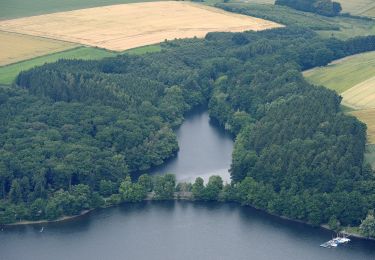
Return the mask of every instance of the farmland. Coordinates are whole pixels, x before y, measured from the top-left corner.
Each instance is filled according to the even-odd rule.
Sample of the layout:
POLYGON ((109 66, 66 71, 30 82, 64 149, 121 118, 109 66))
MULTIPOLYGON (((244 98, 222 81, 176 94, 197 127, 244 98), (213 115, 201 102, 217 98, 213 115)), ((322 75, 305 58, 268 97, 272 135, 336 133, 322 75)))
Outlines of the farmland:
POLYGON ((354 111, 350 113, 358 118, 362 121, 366 123, 367 127, 368 141, 370 143, 375 144, 375 109, 366 109, 362 110, 354 111))
POLYGON ((310 70, 304 72, 304 76, 311 82, 317 85, 322 85, 338 92, 338 93, 342 93, 347 90, 354 86, 375 76, 375 52, 369 52, 348 57, 331 63, 325 67, 321 67, 310 70))
POLYGON ((288 7, 269 4, 260 4, 255 2, 255 0, 248 3, 239 2, 221 3, 214 5, 225 10, 239 13, 261 18, 287 25, 307 27, 318 32, 322 36, 326 38, 331 38, 332 36, 341 39, 346 39, 357 36, 366 36, 375 34, 375 21, 342 16, 332 17, 328 17, 306 12, 302 12, 288 7))
POLYGON ((196 37, 204 37, 208 32, 217 31, 229 31, 236 32, 248 30, 262 30, 282 26, 276 23, 261 19, 231 13, 207 6, 182 2, 154 2, 152 3, 141 3, 109 6, 78 10, 10 20, 0 22, 0 29, 7 31, 22 33, 83 44, 116 51, 120 51, 146 45, 154 44, 168 39, 196 37))
POLYGON ((44 14, 56 12, 76 10, 77 9, 87 8, 117 4, 122 4, 138 2, 147 2, 152 0, 90 0, 63 0, 65 1, 57 0, 34 0, 30 1, 20 0, 0 0, 0 20, 11 19, 22 17, 39 15, 44 14))
POLYGON ((30 59, 39 56, 45 55, 51 53, 58 52, 76 47, 76 45, 74 44, 59 41, 37 37, 12 33, 4 32, 0 31, 0 66, 1 66, 17 62, 23 60, 30 59))
POLYGON ((357 117, 367 125, 368 129, 368 143, 375 143, 375 52, 369 52, 352 56, 333 62, 327 66, 313 69, 304 72, 304 76, 311 82, 317 85, 322 85, 338 92, 343 98, 342 104, 354 110, 349 113, 357 117))
POLYGON ((375 76, 358 84, 349 89, 342 93, 343 100, 343 104, 350 107, 357 109, 360 109, 375 108, 375 76))

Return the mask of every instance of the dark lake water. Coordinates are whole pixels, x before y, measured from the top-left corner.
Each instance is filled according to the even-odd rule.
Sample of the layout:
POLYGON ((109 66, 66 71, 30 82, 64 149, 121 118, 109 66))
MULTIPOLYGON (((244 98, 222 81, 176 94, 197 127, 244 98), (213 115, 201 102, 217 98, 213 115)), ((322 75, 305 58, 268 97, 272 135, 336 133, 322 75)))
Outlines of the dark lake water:
MULTIPOLYGON (((348 259, 352 260, 367 259, 375 259, 375 242, 354 240, 350 244, 334 249, 319 248, 319 244, 330 239, 333 233, 321 229, 280 219, 248 207, 242 207, 236 204, 177 202, 145 202, 136 204, 125 204, 118 207, 97 210, 78 219, 61 223, 5 228, 0 233, 0 259, 33 259, 37 260, 52 259, 117 259, 190 260, 209 259, 215 260, 282 259, 348 259), (43 225, 45 231, 39 232, 43 225)), ((206 112, 198 112, 188 116, 186 121, 177 132, 181 149, 177 158, 170 161, 166 165, 154 171, 176 173, 179 180, 189 180, 201 175, 219 174, 228 177, 227 170, 230 164, 230 156, 233 144, 230 137, 210 123, 206 112)))

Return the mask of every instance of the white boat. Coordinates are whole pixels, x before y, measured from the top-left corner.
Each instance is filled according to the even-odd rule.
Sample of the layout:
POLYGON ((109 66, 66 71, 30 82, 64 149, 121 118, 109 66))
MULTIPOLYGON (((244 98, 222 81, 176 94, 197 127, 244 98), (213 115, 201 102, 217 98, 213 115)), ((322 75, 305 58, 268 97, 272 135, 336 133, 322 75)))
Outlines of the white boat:
POLYGON ((342 236, 339 235, 335 238, 332 240, 338 244, 344 244, 350 242, 351 240, 343 234, 342 235, 342 236))
POLYGON ((351 241, 349 238, 344 235, 342 237, 338 235, 337 237, 324 243, 320 245, 321 247, 330 248, 336 248, 339 244, 343 244, 347 243, 351 241))
POLYGON ((42 227, 40 231, 40 233, 42 233, 44 229, 44 227, 42 227))

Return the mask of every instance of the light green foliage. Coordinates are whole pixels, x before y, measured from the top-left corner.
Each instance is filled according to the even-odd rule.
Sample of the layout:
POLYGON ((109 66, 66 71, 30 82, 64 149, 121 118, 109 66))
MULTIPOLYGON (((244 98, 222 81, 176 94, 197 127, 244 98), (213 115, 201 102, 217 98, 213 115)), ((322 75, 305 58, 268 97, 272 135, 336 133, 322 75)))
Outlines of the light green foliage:
POLYGON ((373 215, 372 214, 368 214, 370 215, 367 215, 366 219, 363 220, 360 226, 360 230, 363 235, 367 237, 375 237, 375 219, 373 215))
POLYGON ((146 196, 146 190, 141 184, 137 183, 132 183, 131 180, 130 176, 127 176, 123 182, 121 182, 119 189, 119 193, 121 194, 122 198, 123 201, 130 202, 138 202, 143 200, 146 196))
POLYGON ((223 188, 223 181, 221 177, 219 176, 210 176, 207 184, 204 191, 204 199, 208 201, 214 201, 218 200, 219 196, 220 193, 223 188))
POLYGON ((173 199, 176 183, 175 175, 171 174, 167 174, 160 176, 161 175, 156 176, 155 179, 154 186, 155 198, 161 200, 166 200, 173 199))

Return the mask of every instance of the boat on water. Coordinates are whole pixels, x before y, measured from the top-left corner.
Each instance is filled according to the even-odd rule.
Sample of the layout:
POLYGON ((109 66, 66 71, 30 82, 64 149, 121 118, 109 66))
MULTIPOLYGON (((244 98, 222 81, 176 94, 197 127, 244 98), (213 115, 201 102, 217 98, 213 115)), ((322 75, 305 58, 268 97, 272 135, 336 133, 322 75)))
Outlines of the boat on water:
POLYGON ((328 248, 336 248, 338 245, 343 244, 349 243, 351 241, 348 237, 343 234, 341 235, 343 236, 337 235, 335 239, 334 237, 333 239, 326 242, 320 245, 321 247, 328 248))
POLYGON ((321 247, 328 248, 335 248, 339 245, 337 243, 332 240, 331 240, 329 241, 328 241, 320 245, 321 247))

